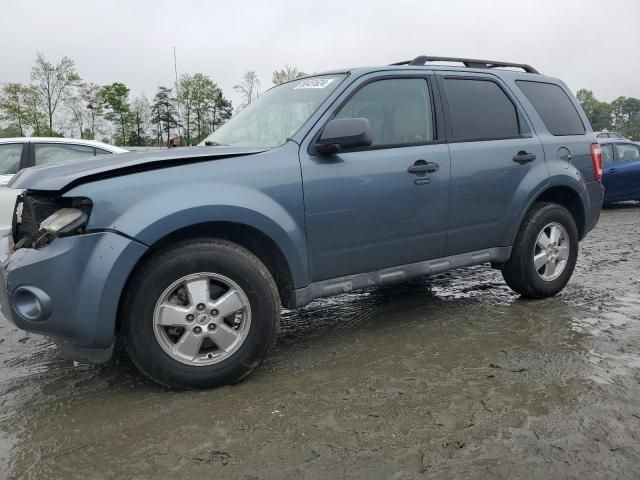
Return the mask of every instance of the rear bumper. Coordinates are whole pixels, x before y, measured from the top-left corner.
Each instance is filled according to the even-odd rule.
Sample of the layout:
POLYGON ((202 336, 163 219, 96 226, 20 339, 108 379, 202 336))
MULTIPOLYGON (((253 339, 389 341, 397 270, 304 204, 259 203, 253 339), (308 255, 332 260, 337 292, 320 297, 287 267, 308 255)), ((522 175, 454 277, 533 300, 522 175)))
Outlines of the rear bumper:
POLYGON ((582 237, 584 238, 596 225, 600 216, 604 195, 604 187, 601 182, 596 181, 587 183, 584 194, 585 198, 583 200, 586 208, 585 223, 584 231, 582 237))
POLYGON ((0 306, 5 317, 21 329, 50 336, 78 349, 110 349, 113 343, 119 299, 129 274, 146 249, 144 245, 116 233, 101 232, 56 239, 42 249, 21 249, 9 254, 6 237, 0 241, 0 258, 5 258, 0 269, 0 306))

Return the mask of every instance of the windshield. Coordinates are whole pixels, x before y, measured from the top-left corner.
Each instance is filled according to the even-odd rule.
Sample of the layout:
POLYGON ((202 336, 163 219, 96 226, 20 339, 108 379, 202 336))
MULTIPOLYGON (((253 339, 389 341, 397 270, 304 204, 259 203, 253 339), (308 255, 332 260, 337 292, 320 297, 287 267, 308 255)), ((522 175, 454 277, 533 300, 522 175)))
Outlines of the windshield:
POLYGON ((274 87, 266 92, 201 142, 200 145, 222 145, 248 147, 265 147, 270 148, 282 145, 301 128, 304 123, 345 77, 344 74, 311 77, 293 81, 274 87))

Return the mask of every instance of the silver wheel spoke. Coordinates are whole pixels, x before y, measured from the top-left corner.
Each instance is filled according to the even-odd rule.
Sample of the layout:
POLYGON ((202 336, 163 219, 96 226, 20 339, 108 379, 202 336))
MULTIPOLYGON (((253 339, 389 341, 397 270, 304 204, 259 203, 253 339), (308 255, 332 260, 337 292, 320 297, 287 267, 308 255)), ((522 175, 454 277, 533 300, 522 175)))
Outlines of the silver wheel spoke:
POLYGON ((534 265, 536 270, 540 270, 543 266, 547 264, 548 260, 548 258, 547 253, 544 251, 534 256, 534 265))
POLYGON ((156 324, 163 326, 183 326, 187 325, 186 317, 190 312, 189 308, 182 307, 177 305, 167 304, 163 304, 159 306, 157 320, 156 324))
POLYGON ((174 349, 176 353, 188 359, 193 360, 198 354, 200 350, 202 343, 203 337, 196 335, 190 330, 185 330, 181 337, 175 345, 174 349))
POLYGON ((547 249, 550 243, 550 239, 547 235, 543 230, 538 237, 536 244, 542 249, 547 249))
POLYGON ((218 310, 218 314, 219 318, 224 318, 246 307, 244 300, 237 290, 231 289, 218 299, 217 299, 213 305, 214 309, 218 310))
POLYGON ((565 245, 558 247, 558 259, 563 260, 568 260, 569 256, 569 248, 565 245))
POLYGON ((556 245, 559 243, 562 233, 562 232, 558 226, 555 225, 551 227, 551 231, 549 237, 551 242, 556 245))
POLYGON ((215 343, 217 347, 225 351, 229 351, 230 348, 232 348, 239 338, 239 333, 222 322, 217 325, 216 331, 209 332, 209 336, 211 340, 215 343))
POLYGON ((209 278, 198 278, 200 279, 191 280, 185 283, 185 287, 187 290, 189 295, 191 306, 196 305, 200 303, 206 304, 210 302, 209 278))

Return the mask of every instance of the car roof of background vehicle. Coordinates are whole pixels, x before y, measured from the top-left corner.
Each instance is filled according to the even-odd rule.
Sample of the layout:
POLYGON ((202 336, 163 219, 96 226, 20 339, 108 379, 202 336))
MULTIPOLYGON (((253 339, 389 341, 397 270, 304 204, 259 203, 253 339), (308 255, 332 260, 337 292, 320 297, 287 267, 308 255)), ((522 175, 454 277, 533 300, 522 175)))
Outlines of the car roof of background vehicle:
POLYGON ((598 143, 603 144, 628 144, 636 146, 639 146, 640 144, 631 140, 624 138, 597 138, 598 143))
POLYGON ((12 138, 0 138, 0 143, 22 143, 31 142, 54 143, 80 145, 91 146, 109 151, 113 153, 126 153, 128 150, 119 147, 93 140, 58 137, 14 137, 12 138))

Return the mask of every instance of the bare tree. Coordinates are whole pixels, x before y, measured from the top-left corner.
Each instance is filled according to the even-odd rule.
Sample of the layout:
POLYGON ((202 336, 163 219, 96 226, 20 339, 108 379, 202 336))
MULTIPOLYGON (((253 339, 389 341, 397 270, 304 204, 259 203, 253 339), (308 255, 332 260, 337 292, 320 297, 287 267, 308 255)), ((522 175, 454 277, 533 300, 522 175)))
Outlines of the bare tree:
POLYGON ((79 82, 80 78, 75 69, 74 62, 65 55, 58 64, 54 65, 46 60, 42 53, 38 53, 35 64, 32 69, 31 78, 35 81, 48 115, 50 133, 53 133, 53 120, 54 114, 60 102, 64 99, 70 88, 71 88, 79 82))
POLYGON ((242 82, 239 84, 234 86, 234 89, 239 92, 242 97, 242 102, 238 109, 241 109, 252 103, 257 98, 259 94, 260 81, 257 76, 256 72, 254 70, 250 70, 244 73, 242 82))

